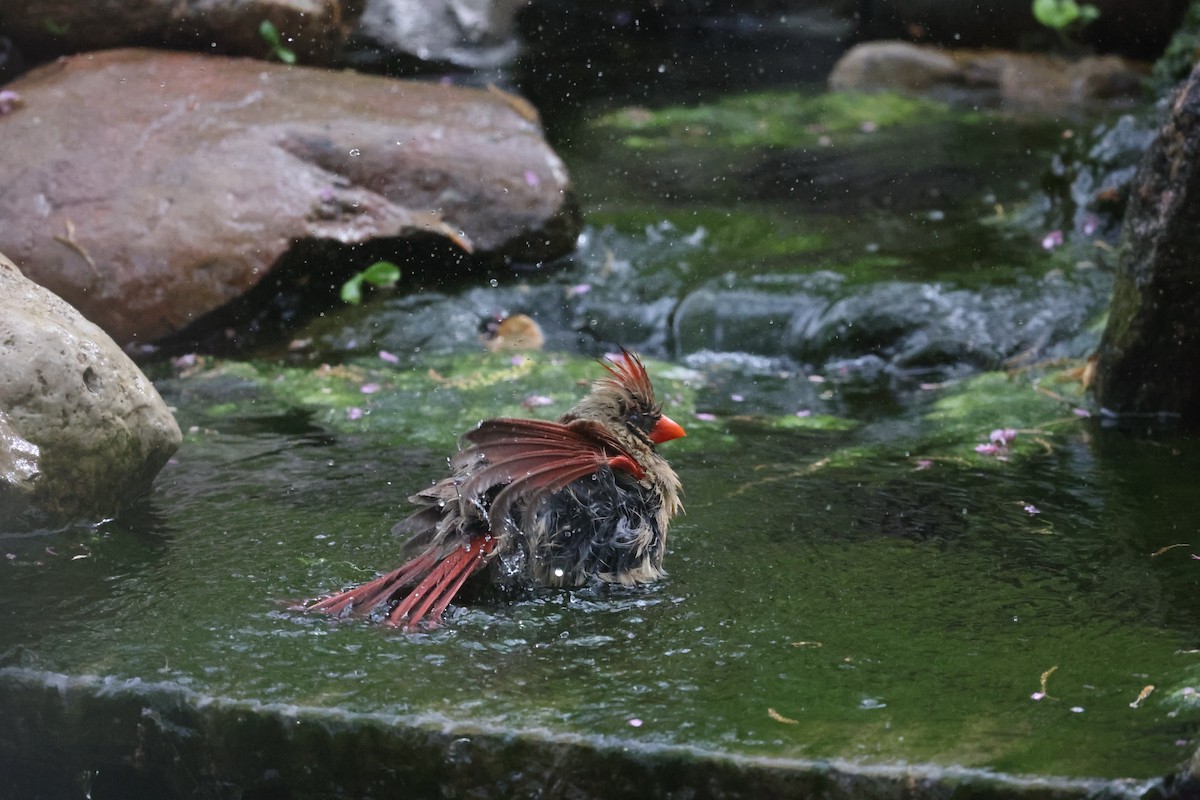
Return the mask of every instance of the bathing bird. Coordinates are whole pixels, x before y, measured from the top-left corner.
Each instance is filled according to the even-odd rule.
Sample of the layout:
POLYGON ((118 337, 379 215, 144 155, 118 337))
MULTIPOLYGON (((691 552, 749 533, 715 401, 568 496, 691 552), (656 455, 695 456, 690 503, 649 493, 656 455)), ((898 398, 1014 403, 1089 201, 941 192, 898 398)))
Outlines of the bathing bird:
POLYGON ((623 349, 601 362, 607 373, 592 383, 589 393, 556 421, 513 418, 487 419, 463 436, 450 464, 453 473, 408 499, 419 508, 393 530, 408 539, 405 546, 412 557, 390 573, 312 603, 307 608, 336 616, 367 615, 382 607, 386 623, 409 631, 438 624, 447 607, 472 576, 484 576, 505 587, 579 587, 595 582, 634 585, 652 583, 665 575, 663 564, 670 520, 682 510, 680 479, 656 447, 685 435, 685 429, 664 414, 641 358, 623 349))

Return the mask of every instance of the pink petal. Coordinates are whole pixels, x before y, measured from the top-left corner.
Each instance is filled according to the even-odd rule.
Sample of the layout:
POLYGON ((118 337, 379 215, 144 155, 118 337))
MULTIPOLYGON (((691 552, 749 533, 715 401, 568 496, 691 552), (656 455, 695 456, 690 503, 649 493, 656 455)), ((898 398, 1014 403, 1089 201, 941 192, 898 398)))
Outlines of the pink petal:
POLYGON ((377 383, 365 383, 360 388, 361 393, 366 394, 372 394, 380 391, 381 385, 377 383))
POLYGON ((1006 446, 1010 443, 1017 437, 1018 433, 1014 428, 1006 428, 1004 429, 994 429, 989 435, 989 440, 994 444, 1002 447, 1006 446))
POLYGON ((392 364, 399 364, 399 357, 394 354, 384 350, 380 350, 378 354, 379 358, 383 361, 392 364))

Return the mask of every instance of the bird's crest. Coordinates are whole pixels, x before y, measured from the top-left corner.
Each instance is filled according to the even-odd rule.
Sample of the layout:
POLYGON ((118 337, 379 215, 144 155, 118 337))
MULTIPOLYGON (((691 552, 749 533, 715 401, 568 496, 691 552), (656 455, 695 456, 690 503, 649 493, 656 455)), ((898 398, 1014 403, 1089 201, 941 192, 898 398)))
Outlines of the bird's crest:
POLYGON ((612 377, 603 381, 608 384, 625 391, 651 405, 654 403, 654 391, 645 367, 637 355, 621 347, 620 354, 610 354, 605 356, 608 363, 600 362, 612 377))

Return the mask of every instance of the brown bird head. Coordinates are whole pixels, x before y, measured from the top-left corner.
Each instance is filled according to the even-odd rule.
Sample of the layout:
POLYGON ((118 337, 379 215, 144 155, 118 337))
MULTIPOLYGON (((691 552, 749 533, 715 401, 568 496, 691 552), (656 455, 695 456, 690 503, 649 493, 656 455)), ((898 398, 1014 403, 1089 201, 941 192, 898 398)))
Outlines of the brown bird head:
POLYGON ((663 413, 661 403, 656 402, 653 387, 643 364, 637 355, 622 348, 620 355, 608 357, 608 363, 603 364, 610 375, 594 382, 588 395, 582 399, 565 415, 564 419, 589 419, 605 425, 620 439, 631 439, 652 450, 654 445, 685 436, 685 430, 663 413))

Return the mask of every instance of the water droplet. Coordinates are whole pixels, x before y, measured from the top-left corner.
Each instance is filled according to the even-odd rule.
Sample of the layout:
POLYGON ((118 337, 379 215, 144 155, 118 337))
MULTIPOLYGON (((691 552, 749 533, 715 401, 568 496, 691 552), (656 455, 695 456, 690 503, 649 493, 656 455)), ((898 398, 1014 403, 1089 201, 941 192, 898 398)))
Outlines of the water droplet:
POLYGON ((494 278, 493 278, 489 280, 489 285, 493 288, 497 288, 498 286, 498 280, 494 278))
POLYGON ((357 157, 361 155, 361 150, 358 148, 353 148, 349 150, 349 155, 352 157, 357 157))

